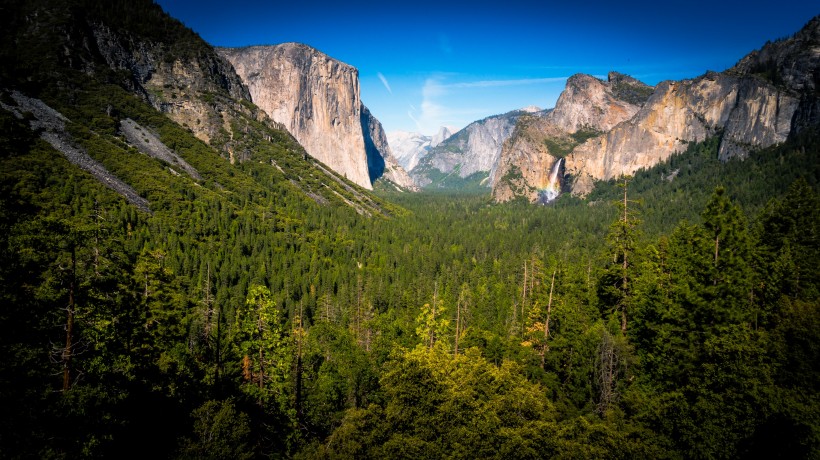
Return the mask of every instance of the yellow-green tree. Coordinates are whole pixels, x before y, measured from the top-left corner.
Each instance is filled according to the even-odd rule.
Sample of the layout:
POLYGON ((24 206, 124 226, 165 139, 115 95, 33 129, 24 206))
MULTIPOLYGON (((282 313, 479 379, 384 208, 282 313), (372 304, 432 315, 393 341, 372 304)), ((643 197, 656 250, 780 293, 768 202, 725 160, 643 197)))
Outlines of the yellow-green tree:
POLYGON ((292 355, 289 351, 290 343, 284 332, 282 324, 282 312, 275 304, 267 287, 259 285, 250 286, 245 304, 237 310, 237 316, 235 324, 235 342, 241 362, 243 384, 242 388, 246 393, 255 398, 260 405, 274 401, 285 402, 285 383, 290 367, 290 360, 292 355))

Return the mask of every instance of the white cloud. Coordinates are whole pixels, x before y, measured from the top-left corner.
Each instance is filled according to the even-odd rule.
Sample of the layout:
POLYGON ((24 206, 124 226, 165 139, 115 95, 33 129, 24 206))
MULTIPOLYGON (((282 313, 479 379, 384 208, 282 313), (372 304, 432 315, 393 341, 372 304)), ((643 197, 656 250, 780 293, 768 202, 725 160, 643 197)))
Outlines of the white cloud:
MULTIPOLYGON (((568 77, 485 80, 464 80, 464 75, 438 73, 426 79, 421 88, 421 102, 415 105, 410 104, 407 114, 421 133, 428 135, 435 133, 442 126, 453 126, 459 129, 476 120, 498 112, 497 101, 489 101, 486 96, 490 94, 506 94, 501 88, 508 87, 522 87, 526 85, 540 85, 563 84, 568 77)), ((535 94, 543 90, 534 88, 525 90, 535 94)), ((509 107, 504 110, 512 110, 517 107, 509 107)))
POLYGON ((377 75, 380 80, 389 93, 392 95, 392 90, 386 78, 381 72, 377 72, 377 75))

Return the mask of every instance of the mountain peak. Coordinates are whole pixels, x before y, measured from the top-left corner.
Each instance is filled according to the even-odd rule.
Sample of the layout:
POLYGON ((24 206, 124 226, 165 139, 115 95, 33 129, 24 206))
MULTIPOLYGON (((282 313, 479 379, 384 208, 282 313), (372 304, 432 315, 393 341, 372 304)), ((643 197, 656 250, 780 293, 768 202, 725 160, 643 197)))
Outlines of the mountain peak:
POLYGON ((651 93, 651 88, 635 79, 612 71, 610 80, 606 82, 587 74, 575 74, 568 79, 565 90, 561 93, 554 109, 548 116, 555 125, 569 132, 575 132, 583 129, 599 131, 607 131, 619 123, 631 117, 638 111, 641 99, 645 100, 651 93))
POLYGON ((453 134, 454 128, 445 126, 441 126, 436 134, 431 137, 431 141, 430 146, 434 147, 436 146, 448 138, 453 134))
POLYGON ((726 73, 732 74, 749 75, 764 79, 777 86, 785 87, 793 91, 804 92, 815 92, 819 87, 817 76, 820 69, 820 15, 809 21, 803 28, 791 37, 766 43, 761 49, 753 51, 743 58, 726 73))

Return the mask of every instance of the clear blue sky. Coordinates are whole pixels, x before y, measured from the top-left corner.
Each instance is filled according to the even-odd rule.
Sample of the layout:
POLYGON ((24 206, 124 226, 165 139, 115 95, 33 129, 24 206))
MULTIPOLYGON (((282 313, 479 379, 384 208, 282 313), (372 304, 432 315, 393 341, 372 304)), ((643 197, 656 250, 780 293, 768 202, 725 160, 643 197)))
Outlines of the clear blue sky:
POLYGON ((629 74, 651 85, 663 80, 695 77, 709 70, 722 71, 767 41, 791 35, 820 12, 820 5, 815 0, 749 1, 663 1, 644 2, 588 0, 580 1, 497 0, 492 2, 404 1, 399 3, 338 0, 334 2, 233 0, 158 0, 159 5, 214 45, 231 47, 301 41, 359 69, 363 102, 388 130, 405 130, 433 134, 441 124, 460 128, 477 119, 530 105, 552 108, 568 76, 581 72, 604 77, 610 69, 629 74))

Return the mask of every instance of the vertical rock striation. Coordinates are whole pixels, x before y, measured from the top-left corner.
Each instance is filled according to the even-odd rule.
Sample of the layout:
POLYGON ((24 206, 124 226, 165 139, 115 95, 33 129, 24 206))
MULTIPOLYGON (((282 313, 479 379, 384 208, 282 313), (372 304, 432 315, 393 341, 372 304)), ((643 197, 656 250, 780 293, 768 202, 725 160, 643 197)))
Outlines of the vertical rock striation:
MULTIPOLYGON (((232 63, 236 71, 250 90, 252 100, 274 120, 283 124, 311 156, 321 161, 343 176, 367 189, 372 189, 372 179, 380 176, 369 172, 364 125, 363 114, 357 69, 330 57, 306 45, 293 43, 271 46, 255 46, 231 49, 218 49, 219 53, 232 63)), ((371 156, 370 164, 378 167, 379 160, 371 156)), ((381 132, 381 124, 372 128, 381 132)), ((381 152, 383 159, 386 152, 381 152)))
POLYGON ((503 143, 508 139, 513 132, 517 119, 528 112, 522 110, 517 110, 500 115, 492 116, 474 122, 437 144, 436 141, 442 137, 442 131, 432 139, 429 151, 418 162, 410 173, 419 186, 435 185, 441 187, 447 184, 440 182, 434 183, 435 178, 443 176, 446 178, 451 176, 465 178, 477 173, 491 174, 497 166, 503 143))
POLYGON ((631 174, 639 169, 650 167, 685 149, 687 143, 701 141, 722 131, 723 137, 719 150, 720 159, 747 156, 750 149, 765 147, 785 141, 791 129, 791 120, 797 108, 799 99, 761 80, 711 72, 697 79, 678 82, 661 82, 652 96, 635 116, 615 127, 604 135, 587 141, 576 148, 567 158, 567 170, 577 178, 572 191, 578 194, 588 194, 595 179, 609 179, 624 174, 631 174))
POLYGON ((653 89, 623 74, 611 73, 606 83, 589 76, 572 76, 552 113, 539 122, 521 119, 510 141, 505 144, 496 174, 491 177, 496 201, 505 201, 524 194, 533 202, 536 198, 534 191, 557 157, 566 155, 565 171, 575 178, 572 188, 573 193, 584 195, 592 189, 595 180, 609 179, 652 166, 685 149, 688 142, 702 141, 711 136, 722 136, 718 154, 720 159, 745 158, 753 150, 781 143, 804 128, 820 126, 820 17, 815 17, 793 37, 771 43, 741 59, 735 66, 721 73, 709 72, 695 79, 661 82, 653 89))
POLYGON ((553 110, 542 117, 523 117, 519 120, 514 133, 502 148, 498 166, 490 177, 494 199, 501 202, 510 200, 517 196, 524 196, 531 202, 538 201, 538 191, 547 185, 550 172, 557 159, 567 155, 581 142, 588 138, 610 130, 621 123, 633 117, 651 92, 652 88, 633 78, 612 71, 605 82, 589 75, 577 74, 570 77, 553 110))

